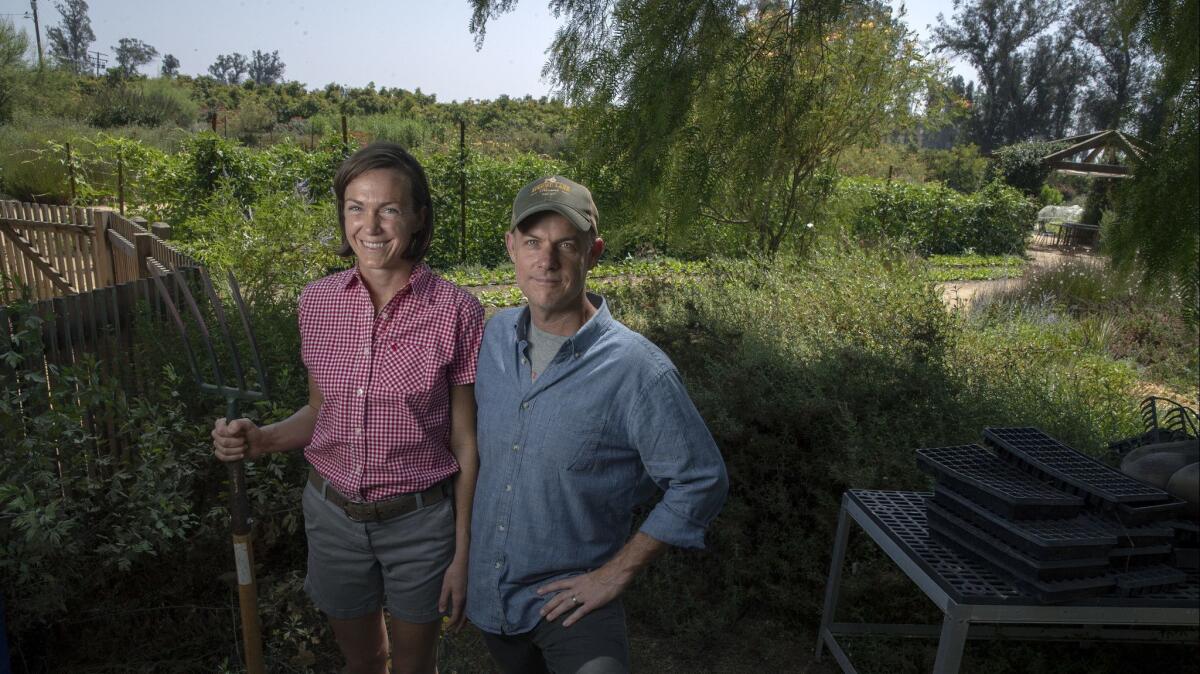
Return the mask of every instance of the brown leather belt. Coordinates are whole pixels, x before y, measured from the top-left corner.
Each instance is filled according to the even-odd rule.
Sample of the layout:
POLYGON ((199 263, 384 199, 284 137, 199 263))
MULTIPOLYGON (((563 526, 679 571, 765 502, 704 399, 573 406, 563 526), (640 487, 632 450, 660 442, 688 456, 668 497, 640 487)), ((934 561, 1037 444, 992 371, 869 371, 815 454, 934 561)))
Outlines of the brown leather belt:
POLYGON ((447 479, 432 486, 421 492, 403 494, 390 499, 374 502, 359 502, 348 499, 327 482, 315 469, 310 467, 309 481, 327 501, 341 508, 352 521, 359 522, 377 522, 400 516, 437 503, 450 496, 453 492, 451 481, 447 479))

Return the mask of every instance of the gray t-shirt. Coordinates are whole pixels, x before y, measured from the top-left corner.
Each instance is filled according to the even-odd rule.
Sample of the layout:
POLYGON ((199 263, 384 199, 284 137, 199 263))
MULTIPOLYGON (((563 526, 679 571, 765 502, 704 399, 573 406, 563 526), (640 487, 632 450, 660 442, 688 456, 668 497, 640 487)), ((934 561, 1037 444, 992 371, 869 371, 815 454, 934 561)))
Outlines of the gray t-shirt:
POLYGON ((527 353, 530 360, 533 380, 537 378, 545 369, 558 353, 561 347, 570 337, 552 334, 539 329, 530 321, 529 328, 527 353))

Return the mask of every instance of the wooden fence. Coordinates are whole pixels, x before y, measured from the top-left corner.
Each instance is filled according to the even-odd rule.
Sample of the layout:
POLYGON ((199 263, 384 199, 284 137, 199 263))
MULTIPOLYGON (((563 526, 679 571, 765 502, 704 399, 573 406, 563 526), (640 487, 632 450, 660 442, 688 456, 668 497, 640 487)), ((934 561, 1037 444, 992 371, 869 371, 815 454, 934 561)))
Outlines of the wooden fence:
MULTIPOLYGON (((168 316, 150 274, 151 267, 169 275, 178 274, 194 285, 200 267, 195 260, 175 250, 146 228, 144 221, 127 219, 110 211, 0 201, 0 272, 6 281, 0 307, 0 354, 18 350, 37 363, 24 371, 43 371, 45 381, 13 379, 10 369, 0 374, 3 387, 26 392, 21 416, 29 419, 51 407, 56 393, 79 386, 61 378, 62 369, 94 357, 101 380, 117 383, 116 390, 130 396, 147 391, 148 382, 159 374, 147 369, 145 344, 138 344, 135 338, 141 328, 163 324, 168 316), (12 341, 22 335, 26 337, 19 349, 12 341)), ((110 411, 87 412, 79 422, 95 440, 95 451, 128 462, 130 443, 110 411)))

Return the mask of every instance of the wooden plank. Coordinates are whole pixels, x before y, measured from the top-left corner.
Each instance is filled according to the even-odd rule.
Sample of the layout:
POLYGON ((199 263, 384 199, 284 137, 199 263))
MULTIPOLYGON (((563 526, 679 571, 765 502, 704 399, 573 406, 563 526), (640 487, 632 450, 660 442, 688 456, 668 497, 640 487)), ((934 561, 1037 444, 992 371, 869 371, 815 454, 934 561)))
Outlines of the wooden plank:
POLYGON ((66 293, 73 292, 70 286, 56 270, 38 255, 29 242, 14 231, 12 227, 5 223, 0 225, 0 232, 9 237, 17 248, 28 257, 29 261, 44 274, 48 281, 58 289, 66 293))
POLYGON ((1103 175, 1109 175, 1115 177, 1122 177, 1127 176, 1131 173, 1129 167, 1115 164, 1080 162, 1059 160, 1050 162, 1050 166, 1055 169, 1074 170, 1103 175))
POLYGON ((113 257, 107 238, 108 218, 107 211, 97 211, 90 208, 87 212, 93 229, 92 248, 92 259, 95 271, 96 285, 101 287, 115 284, 113 268, 113 257))

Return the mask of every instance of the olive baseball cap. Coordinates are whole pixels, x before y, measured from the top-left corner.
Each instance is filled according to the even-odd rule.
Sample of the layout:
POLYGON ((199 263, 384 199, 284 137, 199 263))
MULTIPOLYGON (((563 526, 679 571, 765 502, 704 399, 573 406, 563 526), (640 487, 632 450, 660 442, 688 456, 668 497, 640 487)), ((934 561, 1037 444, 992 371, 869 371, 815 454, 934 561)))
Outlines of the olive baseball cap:
POLYGON ((524 220, 530 216, 541 212, 552 211, 562 215, 583 232, 594 231, 598 234, 598 212, 590 192, 586 187, 560 176, 548 176, 533 181, 521 189, 514 200, 510 230, 515 228, 524 220))

